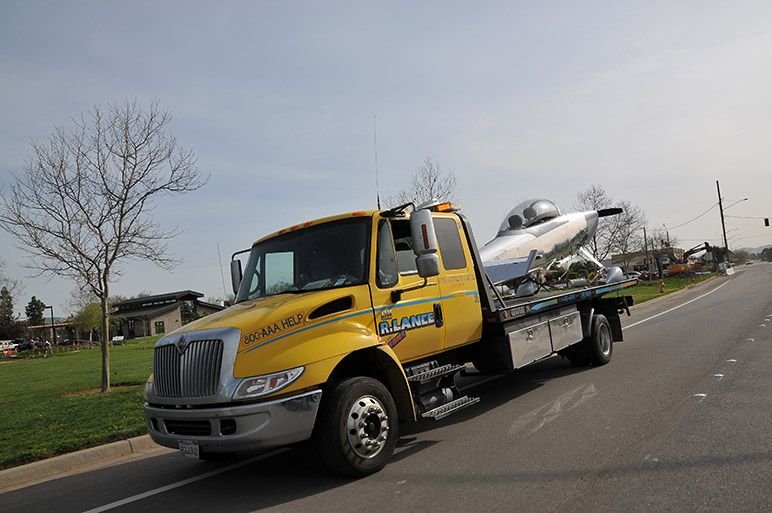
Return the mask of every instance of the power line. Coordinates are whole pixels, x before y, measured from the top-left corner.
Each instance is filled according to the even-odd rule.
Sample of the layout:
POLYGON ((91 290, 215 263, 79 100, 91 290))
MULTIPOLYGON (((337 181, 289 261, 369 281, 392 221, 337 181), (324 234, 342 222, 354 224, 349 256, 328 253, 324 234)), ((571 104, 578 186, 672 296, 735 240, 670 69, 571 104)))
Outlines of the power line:
POLYGON ((669 230, 675 229, 686 225, 694 221, 695 221, 705 215, 713 209, 718 205, 718 202, 717 202, 707 210, 698 216, 686 222, 679 225, 675 226, 668 227, 669 230))

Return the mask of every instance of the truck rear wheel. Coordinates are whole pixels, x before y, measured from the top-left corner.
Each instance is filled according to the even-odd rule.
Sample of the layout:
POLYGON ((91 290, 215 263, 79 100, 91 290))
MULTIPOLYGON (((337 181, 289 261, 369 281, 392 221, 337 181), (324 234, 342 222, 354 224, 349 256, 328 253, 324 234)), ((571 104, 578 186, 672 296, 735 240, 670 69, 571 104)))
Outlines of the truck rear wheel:
POLYGON ((590 336, 584 339, 580 342, 565 349, 561 354, 567 357, 572 364, 576 366, 598 365, 604 365, 610 361, 613 353, 613 339, 610 325, 606 317, 602 314, 598 314, 593 317, 590 336))
POLYGON ((593 317, 591 336, 583 341, 582 344, 585 354, 590 364, 595 365, 603 365, 607 363, 611 360, 613 349, 613 339, 610 325, 606 317, 602 314, 598 314, 593 317))
POLYGON ((376 472, 383 468, 391 457, 395 448, 398 435, 396 406, 387 388, 378 381, 367 377, 357 377, 344 380, 334 385, 322 400, 314 436, 318 452, 327 465, 339 473, 354 477, 363 477, 376 472))

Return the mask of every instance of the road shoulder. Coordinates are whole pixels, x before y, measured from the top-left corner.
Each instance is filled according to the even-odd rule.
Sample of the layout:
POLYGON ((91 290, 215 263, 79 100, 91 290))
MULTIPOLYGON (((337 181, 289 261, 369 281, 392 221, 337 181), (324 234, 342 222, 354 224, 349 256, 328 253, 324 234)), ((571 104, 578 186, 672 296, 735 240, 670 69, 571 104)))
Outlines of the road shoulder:
POLYGON ((0 494, 36 484, 117 463, 121 460, 129 461, 134 458, 151 456, 166 452, 175 452, 172 450, 155 444, 148 435, 141 436, 50 458, 0 471, 0 494))

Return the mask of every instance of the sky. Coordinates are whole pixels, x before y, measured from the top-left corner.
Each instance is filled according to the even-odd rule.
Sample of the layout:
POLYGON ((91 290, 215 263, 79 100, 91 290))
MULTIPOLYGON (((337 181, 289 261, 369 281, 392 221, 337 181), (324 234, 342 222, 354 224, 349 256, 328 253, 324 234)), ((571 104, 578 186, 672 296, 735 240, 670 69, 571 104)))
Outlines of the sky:
MULTIPOLYGON (((409 187, 410 179, 427 156, 457 177, 456 195, 480 245, 491 239, 506 213, 524 198, 548 198, 570 212, 579 192, 598 184, 615 200, 625 200, 643 209, 651 230, 665 227, 685 250, 704 241, 720 244, 721 229, 716 182, 720 182, 731 249, 772 244, 772 232, 760 218, 772 216, 772 7, 769 1, 478 1, 222 1, 0 0, 0 189, 5 193, 32 153, 31 142, 46 140, 58 126, 66 129, 91 108, 135 100, 146 109, 154 98, 174 116, 168 127, 180 146, 196 153, 198 170, 210 180, 199 192, 159 199, 153 217, 163 228, 182 231, 169 245, 170 253, 184 262, 169 272, 145 262, 123 262, 123 276, 111 286, 112 293, 127 296, 192 289, 213 300, 229 295, 229 256, 267 234, 305 221, 345 212, 376 208, 377 194, 385 198, 409 187)), ((7 275, 25 284, 14 306, 20 314, 33 295, 53 307, 57 316, 66 315, 73 282, 58 277, 36 278, 23 265, 26 257, 10 234, 0 230, 0 254, 7 275)))

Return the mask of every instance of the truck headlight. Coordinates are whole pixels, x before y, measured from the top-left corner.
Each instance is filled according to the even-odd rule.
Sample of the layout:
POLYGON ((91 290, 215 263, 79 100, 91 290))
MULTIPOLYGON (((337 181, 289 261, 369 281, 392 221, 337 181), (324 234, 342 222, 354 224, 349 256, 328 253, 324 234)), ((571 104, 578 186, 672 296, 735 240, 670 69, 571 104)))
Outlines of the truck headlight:
POLYGON ((152 373, 147 380, 145 384, 144 391, 144 401, 148 401, 153 387, 154 377, 152 373))
POLYGON ((233 397, 234 400, 240 400, 258 397, 273 393, 284 388, 297 379, 304 372, 304 367, 298 367, 296 368, 271 374, 243 379, 236 390, 233 397))

